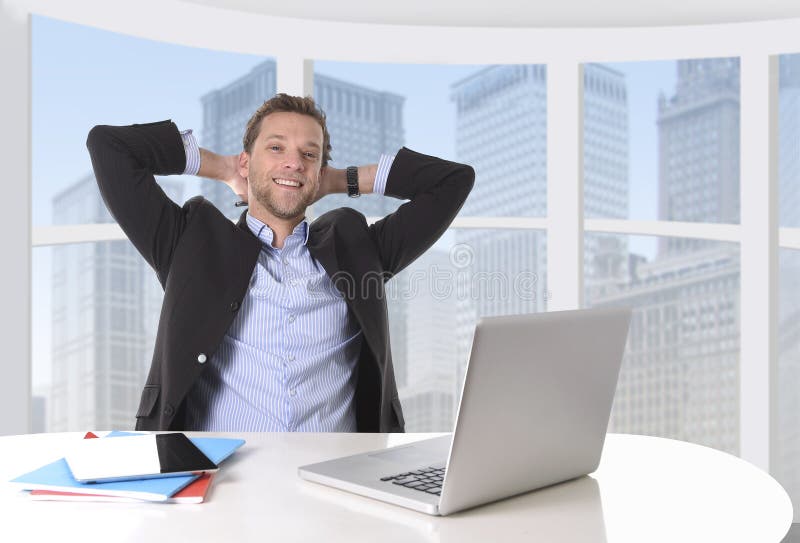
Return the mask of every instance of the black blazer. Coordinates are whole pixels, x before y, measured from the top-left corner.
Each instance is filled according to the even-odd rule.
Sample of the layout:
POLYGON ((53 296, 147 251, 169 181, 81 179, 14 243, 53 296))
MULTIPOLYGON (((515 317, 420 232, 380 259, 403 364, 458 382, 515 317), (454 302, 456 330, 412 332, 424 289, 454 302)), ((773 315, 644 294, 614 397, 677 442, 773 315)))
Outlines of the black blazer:
MULTIPOLYGON (((156 123, 118 127, 97 125, 89 133, 87 143, 98 185, 107 207, 133 244, 155 271, 165 291, 152 362, 137 412, 137 430, 181 430, 185 425, 184 406, 187 394, 222 340, 243 300, 262 244, 249 230, 244 213, 236 225, 200 195, 189 200, 181 207, 170 200, 156 182, 153 175, 181 174, 185 168, 185 152, 178 130, 170 120, 156 123)), ((355 396, 357 427, 361 432, 398 432, 405 428, 393 370, 384 283, 423 253, 444 233, 464 202, 474 183, 473 168, 404 149, 399 150, 387 179, 386 195, 410 200, 393 213, 369 226, 362 214, 348 207, 325 213, 311 224, 308 245, 311 255, 319 261, 344 296, 363 333, 355 396)))

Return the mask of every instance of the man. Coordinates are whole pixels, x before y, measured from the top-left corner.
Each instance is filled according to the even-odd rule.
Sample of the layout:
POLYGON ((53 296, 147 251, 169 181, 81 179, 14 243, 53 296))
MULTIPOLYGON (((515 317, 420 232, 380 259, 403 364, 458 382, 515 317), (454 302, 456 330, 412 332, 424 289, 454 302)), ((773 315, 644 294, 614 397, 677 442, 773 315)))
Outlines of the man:
POLYGON ((402 149, 394 157, 382 156, 378 164, 340 170, 327 166, 331 148, 324 115, 310 99, 279 94, 264 103, 249 120, 240 156, 221 156, 197 147, 191 132, 180 133, 171 121, 123 127, 95 126, 86 140, 99 186, 108 208, 136 248, 153 267, 165 291, 151 367, 138 410, 136 428, 142 430, 269 431, 341 431, 394 432, 405 430, 393 370, 383 283, 411 263, 443 234, 467 198, 474 180, 473 168, 402 149), (153 176, 187 173, 220 180, 247 201, 249 208, 235 225, 201 196, 193 198, 180 207, 165 196, 153 176), (396 211, 371 226, 352 208, 333 209, 310 224, 305 218, 306 207, 328 193, 356 194, 374 192, 409 200, 396 211))

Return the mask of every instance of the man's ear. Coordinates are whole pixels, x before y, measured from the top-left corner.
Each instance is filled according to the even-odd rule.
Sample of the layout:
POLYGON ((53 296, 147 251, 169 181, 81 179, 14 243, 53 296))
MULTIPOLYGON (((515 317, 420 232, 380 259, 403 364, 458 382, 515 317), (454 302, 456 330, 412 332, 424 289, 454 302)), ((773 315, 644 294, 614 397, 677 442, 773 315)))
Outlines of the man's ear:
POLYGON ((249 155, 246 151, 242 151, 239 156, 238 167, 239 175, 245 179, 248 179, 249 173, 249 155))

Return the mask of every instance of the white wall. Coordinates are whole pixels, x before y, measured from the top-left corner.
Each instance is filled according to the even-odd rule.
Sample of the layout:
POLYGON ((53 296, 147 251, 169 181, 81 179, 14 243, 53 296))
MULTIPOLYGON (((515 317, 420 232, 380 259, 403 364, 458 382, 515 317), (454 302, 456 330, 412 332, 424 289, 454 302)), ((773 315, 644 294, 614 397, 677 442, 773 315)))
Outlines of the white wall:
POLYGON ((3 347, 0 386, 0 434, 27 433, 30 427, 30 390, 31 386, 30 333, 31 309, 30 305, 31 251, 30 218, 31 211, 30 156, 30 59, 28 14, 24 11, 4 6, 0 13, 0 64, 3 68, 2 98, 0 102, 0 117, 2 124, 0 139, 6 199, 0 218, 0 230, 2 234, 3 262, 0 268, 0 343, 3 347))

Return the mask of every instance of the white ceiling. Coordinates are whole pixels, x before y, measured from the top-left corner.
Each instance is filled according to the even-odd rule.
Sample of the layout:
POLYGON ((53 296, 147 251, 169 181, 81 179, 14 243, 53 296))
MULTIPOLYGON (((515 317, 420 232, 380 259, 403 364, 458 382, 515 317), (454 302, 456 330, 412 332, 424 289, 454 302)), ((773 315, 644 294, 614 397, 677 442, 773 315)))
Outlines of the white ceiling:
POLYGON ((598 3, 587 0, 551 0, 546 2, 530 0, 300 0, 182 0, 232 10, 283 17, 362 23, 409 25, 506 27, 617 27, 690 25, 758 21, 791 18, 800 18, 800 0, 604 0, 598 3))

